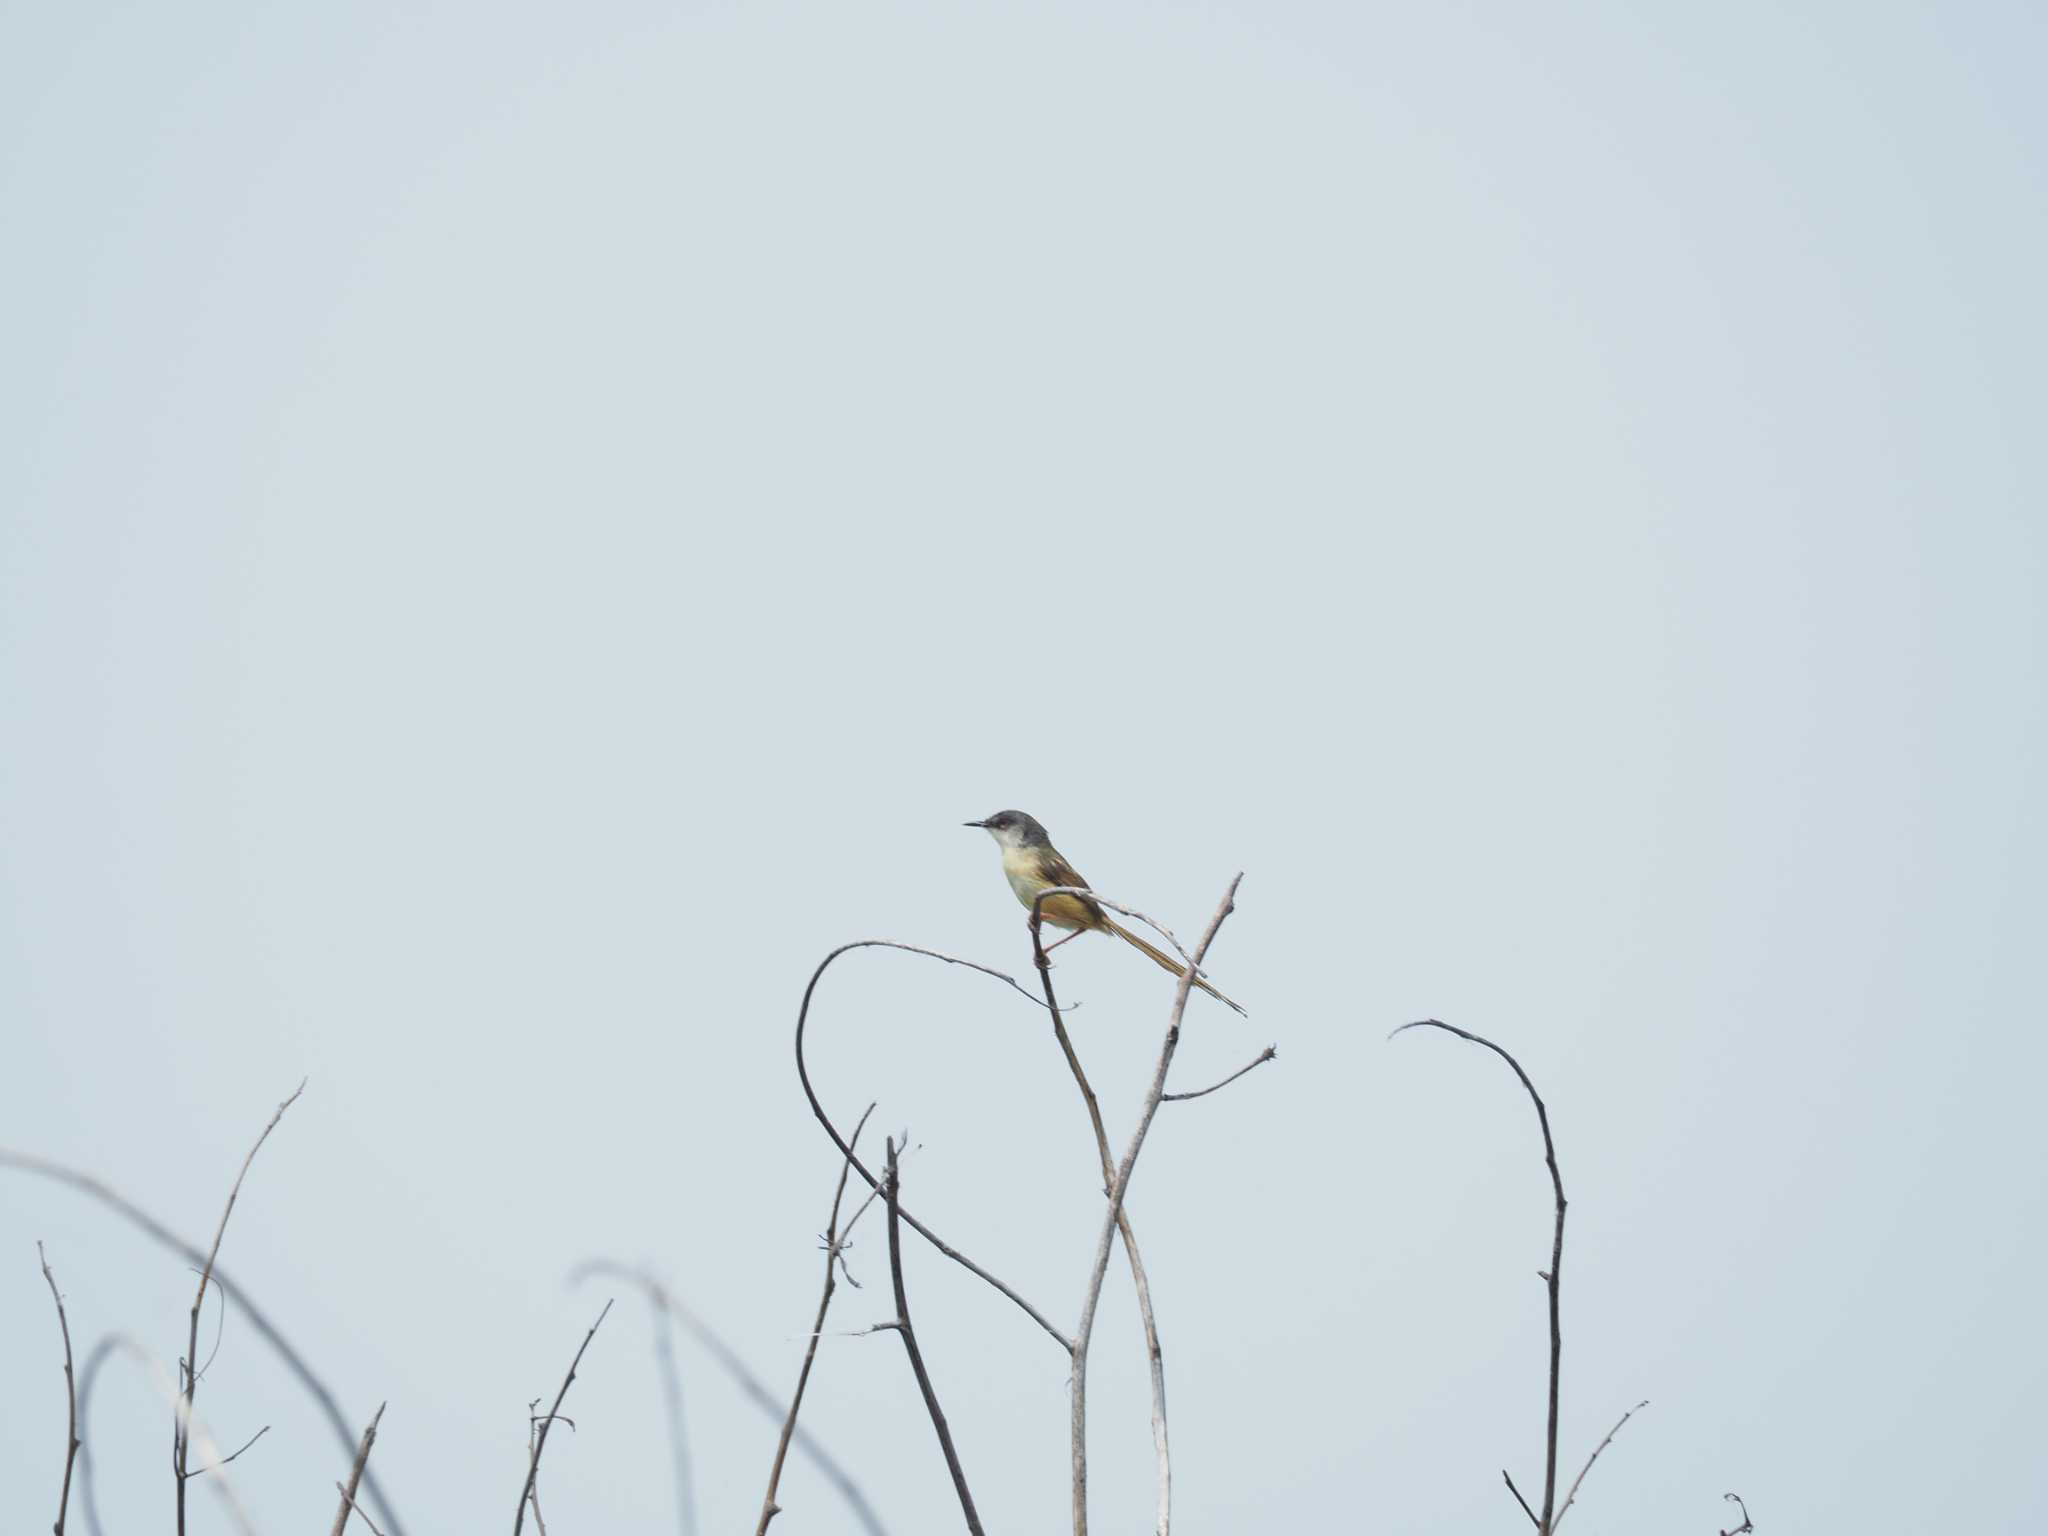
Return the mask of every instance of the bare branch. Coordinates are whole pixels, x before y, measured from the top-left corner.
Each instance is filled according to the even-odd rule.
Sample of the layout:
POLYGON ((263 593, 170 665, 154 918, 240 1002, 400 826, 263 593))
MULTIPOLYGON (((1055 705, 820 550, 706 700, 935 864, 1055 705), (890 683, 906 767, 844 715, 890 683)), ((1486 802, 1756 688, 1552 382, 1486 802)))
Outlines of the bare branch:
POLYGON ((1594 1450, 1571 1485, 1553 1520, 1551 1529, 1555 1531, 1562 1523, 1572 1504, 1585 1477, 1599 1457, 1634 1413, 1649 1405, 1645 1399, 1626 1411, 1594 1450))
MULTIPOLYGON (((805 1054, 805 1034, 813 996, 826 970, 843 954, 862 948, 885 948, 921 955, 968 968, 1001 980, 1037 1006, 1043 1006, 1010 977, 994 969, 934 951, 892 941, 868 940, 845 944, 829 953, 817 967, 805 988, 795 1029, 795 1055, 800 1081, 814 1115, 855 1172, 873 1189, 881 1189, 881 1182, 855 1155, 848 1140, 842 1136, 826 1112, 809 1078, 805 1054)), ((1069 1354, 1073 1344, 1047 1317, 1016 1290, 939 1237, 934 1231, 899 1205, 900 1218, 946 1256, 980 1278, 1018 1306, 1069 1354)))
MULTIPOLYGON (((1162 1349, 1148 1279, 1127 1209, 1118 1213, 1117 1226, 1130 1268, 1146 1346, 1151 1390, 1151 1423, 1155 1452, 1155 1536, 1168 1536, 1170 1529, 1172 1476, 1162 1349)), ((1042 934, 1042 903, 1034 903, 1029 924, 1034 957, 1057 1042, 1079 1089, 1093 1130, 1105 1195, 1114 1183, 1115 1170, 1099 1103, 1066 1030, 1054 988, 1042 934)))
POLYGON ((574 1357, 547 1417, 541 1421, 533 1440, 528 1472, 519 1502, 515 1522, 515 1536, 522 1530, 526 1508, 533 1495, 538 1468, 549 1430, 560 1409, 586 1350, 613 1305, 612 1300, 608 1300, 589 1330, 574 1357))
POLYGON ((916 1340, 911 1320, 901 1260, 898 1152, 894 1139, 887 1139, 883 1196, 888 1212, 888 1240, 891 1276, 897 1315, 891 1325, 902 1338, 961 1504, 966 1525, 972 1536, 983 1536, 982 1527, 950 1434, 948 1423, 937 1399, 916 1340))
MULTIPOLYGON (((104 1204, 156 1241, 194 1265, 203 1265, 208 1255, 99 1179, 52 1160, 0 1148, 0 1165, 61 1183, 104 1204)), ((319 1406, 345 1453, 353 1453, 357 1437, 333 1393, 239 1283, 234 1287, 243 1314, 319 1406)), ((101 1536, 92 1497, 90 1436, 83 1438, 79 1460, 82 1503, 94 1536, 101 1536)), ((374 1473, 366 1473, 364 1487, 393 1536, 405 1536, 404 1528, 374 1473)), ((84 1423, 96 1365, 115 1344, 103 1339, 89 1356, 81 1375, 80 1420, 84 1423)), ((215 1266, 214 1281, 226 1287, 227 1271, 215 1266)))
POLYGON ((1112 1246, 1136 1162, 1165 1093, 1165 1085, 1179 1039, 1182 1020, 1203 959, 1234 906, 1234 898, 1243 876, 1235 876, 1176 984, 1171 1015, 1152 1082, 1136 1125, 1110 1188, 1108 1206, 1098 1238, 1094 1262, 1072 1350, 1071 1425, 1073 1536, 1087 1536, 1086 1409, 1086 1370, 1092 1331, 1112 1246))
POLYGON ((79 1449, 77 1396, 72 1349, 64 1303, 45 1255, 42 1242, 38 1239, 37 1248, 40 1265, 56 1306, 64 1350, 64 1372, 67 1389, 67 1448, 58 1513, 53 1528, 54 1536, 64 1536, 74 1462, 79 1449))
MULTIPOLYGON (((219 1465, 223 1467, 237 1459, 265 1435, 271 1426, 264 1425, 234 1452, 220 1459, 219 1465)), ((206 1474, 211 1468, 203 1467, 191 1474, 195 1479, 206 1474)))
POLYGON ((1720 1532, 1718 1536, 1745 1536, 1755 1530, 1745 1503, 1737 1494, 1731 1492, 1724 1494, 1724 1501, 1736 1502, 1742 1515, 1742 1524, 1730 1530, 1720 1532))
MULTIPOLYGON (((578 1267, 569 1278, 576 1282, 599 1276, 622 1279, 641 1288, 662 1318, 680 1323, 733 1379, 744 1395, 764 1412, 779 1421, 787 1407, 714 1330, 672 1295, 656 1278, 644 1271, 609 1260, 593 1260, 578 1267)), ((867 1536, 887 1536, 885 1528, 851 1474, 829 1454, 809 1431, 798 1423, 793 1432, 793 1445, 808 1457, 845 1500, 867 1536)))
MULTIPOLYGON (((1098 892, 1088 887, 1060 886, 1046 888, 1038 892, 1032 905, 1033 917, 1041 915, 1044 900, 1057 896, 1072 896, 1143 923, 1162 936, 1183 962, 1187 963, 1190 958, 1187 951, 1169 928, 1144 913, 1104 897, 1098 892)), ((1056 948, 1064 939, 1050 947, 1056 948)))
POLYGON ((230 1191, 203 1268, 189 1317, 188 1349, 182 1366, 184 1382, 174 1445, 174 1465, 176 1496, 176 1525, 178 1536, 186 1536, 186 1484, 190 1477, 188 1428, 198 1377, 197 1337, 204 1296, 212 1275, 226 1227, 246 1176, 258 1152, 282 1117, 304 1090, 305 1080, 278 1107, 248 1153, 230 1191))
POLYGON ((1546 1106, 1526 1072, 1512 1055, 1489 1039, 1435 1019, 1415 1021, 1393 1031, 1389 1038, 1416 1027, 1430 1027, 1444 1031, 1493 1051, 1513 1069, 1535 1107, 1544 1144, 1546 1163, 1554 1190, 1555 1220, 1550 1270, 1542 1273, 1548 1295, 1550 1344, 1547 1418, 1545 1448, 1545 1483, 1541 1517, 1538 1521, 1539 1536, 1550 1536, 1554 1530, 1561 1354, 1560 1299, 1560 1276, 1567 1203, 1560 1175, 1546 1106))
POLYGON ((1277 1046, 1269 1045, 1257 1056, 1245 1065, 1214 1084, 1202 1089, 1183 1093, 1171 1093, 1164 1095, 1163 1102, 1179 1102, 1197 1099, 1220 1090, 1264 1064, 1275 1059, 1277 1055, 1277 1046))
MULTIPOLYGON (((343 1536, 350 1513, 356 1509, 355 1497, 371 1452, 386 1404, 380 1403, 378 1410, 366 1427, 346 1485, 337 1484, 342 1500, 332 1527, 331 1536, 343 1536)), ((376 1528, 365 1514, 364 1520, 374 1534, 376 1528)))
MULTIPOLYGON (((756 1536, 765 1536, 771 1521, 781 1509, 775 1497, 817 1351, 818 1342, 836 1286, 835 1271, 841 1256, 840 1212, 851 1164, 842 1161, 824 1239, 825 1255, 823 1288, 797 1381, 779 1437, 757 1524, 756 1536)), ((855 1146, 876 1105, 871 1102, 858 1121, 849 1142, 855 1146)))
POLYGON ((1529 1506, 1514 1483, 1509 1473, 1503 1468, 1502 1475, 1507 1487, 1531 1522, 1535 1526, 1540 1530, 1540 1522, 1534 1511, 1529 1506))
POLYGON ((175 1386, 159 1364, 133 1337, 116 1333, 102 1342, 107 1350, 120 1352, 135 1361, 164 1402, 173 1407, 182 1443, 198 1448, 204 1469, 219 1474, 212 1479, 217 1495, 244 1536, 255 1536, 253 1524, 233 1488, 232 1481, 223 1471, 226 1461, 204 1423, 190 1408, 181 1387, 175 1386))
POLYGON ((366 1511, 362 1510, 348 1488, 338 1480, 334 1486, 342 1498, 344 1509, 351 1510, 362 1519, 374 1536, 384 1536, 366 1511))

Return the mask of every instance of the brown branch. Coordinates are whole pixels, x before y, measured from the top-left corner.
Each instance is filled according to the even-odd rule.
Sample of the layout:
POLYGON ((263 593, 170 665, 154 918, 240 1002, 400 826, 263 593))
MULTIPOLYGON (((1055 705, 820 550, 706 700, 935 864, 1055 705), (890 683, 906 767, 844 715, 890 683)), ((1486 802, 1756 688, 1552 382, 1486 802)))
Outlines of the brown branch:
POLYGON ((344 1509, 353 1511, 371 1531, 373 1536, 384 1536, 366 1511, 364 1511, 345 1485, 337 1480, 334 1486, 342 1499, 344 1509))
MULTIPOLYGON (((203 1264, 208 1255, 100 1180, 52 1160, 0 1148, 0 1166, 59 1182, 100 1202, 196 1267, 203 1264)), ((338 1399, 240 1285, 234 1285, 241 1312, 319 1406, 345 1453, 353 1453, 357 1434, 341 1410, 338 1399)), ((405 1536, 403 1526, 373 1471, 365 1475, 364 1490, 375 1503, 391 1536, 405 1536)), ((95 1536, 99 1526, 92 1497, 90 1436, 82 1442, 79 1461, 82 1503, 95 1536)), ((82 1422, 86 1417, 95 1365, 116 1344, 103 1339, 91 1354, 81 1375, 80 1409, 82 1422)), ((226 1290, 228 1282, 227 1271, 216 1266, 213 1279, 226 1290)))
POLYGON ((912 1327, 901 1260, 898 1152, 894 1139, 885 1139, 886 1157, 883 1197, 888 1211, 888 1244, 892 1284, 897 1314, 891 1326, 901 1335, 958 1495, 968 1531, 974 1536, 984 1535, 944 1414, 938 1402, 912 1327))
POLYGON ((203 1302, 230 1216, 255 1157, 284 1114, 304 1091, 305 1080, 278 1107, 248 1153, 230 1191, 207 1256, 189 1316, 188 1351, 182 1364, 183 1388, 176 1420, 173 1456, 176 1494, 176 1528, 179 1536, 186 1536, 186 1485, 189 1480, 189 1427, 198 1376, 197 1338, 203 1302))
MULTIPOLYGON (((836 1288, 836 1272, 841 1256, 842 1238, 839 1227, 839 1216, 850 1170, 848 1162, 842 1162, 824 1238, 824 1277, 821 1295, 792 1398, 781 1429, 757 1525, 756 1536, 765 1536, 771 1521, 780 1510, 776 1495, 829 1307, 836 1288)), ((853 1131, 850 1143, 855 1146, 876 1105, 871 1102, 853 1131)))
POLYGON ((1548 1272, 1540 1272, 1548 1293, 1550 1343, 1547 1418, 1545 1449, 1545 1480, 1542 1513, 1536 1525, 1540 1536, 1550 1536, 1554 1530, 1561 1354, 1560 1301, 1560 1275, 1567 1202, 1556 1157, 1547 1108, 1526 1072, 1512 1055, 1491 1040, 1437 1020, 1427 1019, 1400 1026, 1388 1038, 1416 1027, 1433 1027, 1491 1050, 1512 1068, 1535 1107, 1544 1144, 1545 1158, 1554 1191, 1555 1220, 1551 1264, 1548 1272))
POLYGON ((1262 1065, 1276 1058, 1278 1048, 1274 1045, 1270 1045, 1251 1061, 1219 1081, 1203 1089, 1180 1093, 1171 1093, 1164 1095, 1163 1102, 1180 1102, 1196 1099, 1218 1091, 1262 1065))
POLYGON ((1072 1351, 1071 1428, 1073 1536, 1087 1536, 1086 1409, 1086 1370, 1092 1331, 1112 1246, 1136 1162, 1165 1093, 1165 1085, 1179 1039, 1183 1016, 1202 961, 1234 905, 1234 898, 1243 874, 1234 877, 1176 984, 1171 1015, 1152 1082, 1136 1125, 1110 1187, 1108 1206, 1098 1238, 1094 1262, 1072 1351))
MULTIPOLYGON (((1151 1421, 1155 1452, 1156 1536, 1169 1536, 1171 1503, 1171 1464, 1162 1347, 1156 1323, 1149 1282, 1127 1210, 1119 1212, 1117 1226, 1130 1267, 1146 1346, 1152 1398, 1151 1421)), ((1043 893, 1031 908, 1029 931, 1054 1034, 1082 1096, 1096 1143, 1105 1196, 1114 1182, 1115 1170, 1099 1103, 1066 1030, 1054 989, 1042 933, 1043 893)))
POLYGON ((37 1248, 41 1268, 53 1298, 59 1319, 64 1351, 64 1372, 67 1389, 67 1448, 58 1513, 53 1528, 54 1536, 64 1536, 74 1462, 79 1449, 77 1398, 72 1349, 64 1303, 45 1255, 42 1242, 38 1239, 37 1248))
MULTIPOLYGON (((744 1395, 764 1412, 779 1421, 787 1407, 714 1330, 669 1292, 653 1275, 612 1260, 593 1260, 579 1266, 570 1277, 574 1282, 602 1275, 622 1279, 641 1288, 662 1318, 680 1323, 734 1380, 744 1395)), ((793 1431, 793 1445, 805 1454, 846 1501, 867 1536, 888 1536, 883 1525, 855 1480, 800 1423, 793 1431)))
MULTIPOLYGON (((387 1404, 380 1404, 376 1413, 366 1427, 345 1486, 337 1484, 341 1494, 341 1503, 331 1530, 331 1536, 343 1536, 351 1511, 356 1509, 355 1498, 374 1443, 381 1418, 387 1404)), ((364 1516, 365 1522, 375 1533, 376 1527, 364 1516)))
POLYGON ((1649 1405, 1646 1400, 1636 1404, 1633 1408, 1625 1412, 1591 1454, 1570 1487, 1552 1522, 1552 1531, 1560 1526, 1572 1505, 1581 1484, 1593 1465, 1622 1428, 1637 1411, 1649 1405))
POLYGON ((533 1494, 539 1464, 549 1430, 560 1409, 586 1350, 613 1305, 612 1300, 608 1300, 587 1333, 573 1359, 548 1415, 541 1421, 533 1442, 528 1471, 515 1518, 515 1536, 522 1530, 527 1505, 533 1494))
POLYGON ((1745 1503, 1737 1494, 1731 1492, 1724 1494, 1724 1501, 1736 1502, 1742 1515, 1742 1523, 1733 1529, 1720 1532, 1718 1536, 1745 1536, 1755 1530, 1745 1503))
MULTIPOLYGON (((881 1182, 860 1160, 827 1114, 809 1078, 805 1054, 805 1034, 814 993, 826 970, 843 954, 862 948, 886 948, 920 955, 968 968, 1001 980, 1037 1006, 1043 1006, 1010 977, 992 968, 920 947, 884 940, 865 940, 842 945, 828 954, 815 970, 804 991, 795 1028, 795 1055, 800 1081, 815 1118, 852 1167, 872 1189, 881 1190, 881 1182)), ((899 1208, 901 1219, 947 1257, 976 1275, 1019 1307, 1070 1355, 1073 1342, 1016 1290, 943 1240, 908 1210, 899 1208)))

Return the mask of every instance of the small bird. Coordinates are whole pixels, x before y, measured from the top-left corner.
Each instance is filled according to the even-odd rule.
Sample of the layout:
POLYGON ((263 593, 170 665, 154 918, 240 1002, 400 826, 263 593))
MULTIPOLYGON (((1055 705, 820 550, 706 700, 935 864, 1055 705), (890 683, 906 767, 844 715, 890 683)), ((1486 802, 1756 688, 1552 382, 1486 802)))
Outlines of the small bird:
MULTIPOLYGON (((1089 883, 1054 847, 1044 826, 1029 814, 1014 810, 1002 810, 984 819, 963 824, 988 831, 1000 848, 1004 873, 1018 900, 1029 910, 1044 890, 1061 887, 1087 889, 1089 883)), ((1175 976, 1184 975, 1187 968, 1116 922, 1095 901, 1069 894, 1047 898, 1040 909, 1046 922, 1070 931, 1067 936, 1046 947, 1048 951, 1084 931, 1101 931, 1117 936, 1175 976)), ((1242 1015, 1247 1011, 1197 975, 1194 985, 1242 1015)))

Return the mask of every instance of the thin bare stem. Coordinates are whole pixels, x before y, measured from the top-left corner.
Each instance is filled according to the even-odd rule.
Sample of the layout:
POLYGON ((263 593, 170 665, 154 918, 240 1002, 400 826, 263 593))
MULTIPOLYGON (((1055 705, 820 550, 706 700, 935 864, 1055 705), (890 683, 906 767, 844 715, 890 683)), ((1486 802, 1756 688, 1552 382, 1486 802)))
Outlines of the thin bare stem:
POLYGON ((1072 1495, 1074 1536, 1087 1536, 1086 1379, 1089 1346, 1110 1252, 1136 1163, 1165 1093, 1165 1086, 1179 1038, 1183 1016, 1202 961, 1234 905, 1234 898, 1243 876, 1235 876, 1176 984, 1172 1011, 1152 1082, 1137 1123, 1112 1183, 1072 1351, 1071 1424, 1072 1495))
MULTIPOLYGON (((787 1407, 716 1332, 667 1290, 657 1278, 644 1271, 610 1260, 593 1260, 577 1267, 570 1278, 575 1282, 600 1276, 622 1279, 640 1287, 663 1318, 681 1324, 733 1379, 745 1396, 770 1417, 780 1420, 787 1407)), ((888 1536, 884 1526, 851 1474, 831 1456, 809 1431, 798 1423, 793 1432, 793 1446, 808 1457, 845 1500, 866 1536, 888 1536)))
POLYGON ((144 1375, 165 1403, 182 1415, 182 1422, 173 1422, 183 1442, 197 1448, 202 1460, 202 1469, 216 1474, 212 1480, 216 1493, 243 1536, 256 1536, 253 1525, 224 1470, 227 1461, 201 1419, 188 1408, 181 1386, 175 1386, 159 1364, 133 1337, 118 1333, 103 1341, 105 1348, 123 1353, 139 1365, 144 1375))
POLYGON ((1540 1521, 1525 1499, 1507 1471, 1503 1469, 1502 1474, 1505 1484, 1532 1524, 1540 1529, 1540 1521))
POLYGON ((79 1449, 77 1396, 72 1349, 64 1303, 45 1255, 42 1242, 38 1239, 37 1248, 41 1268, 53 1298, 59 1319, 64 1351, 64 1372, 67 1390, 67 1446, 59 1508, 53 1528, 54 1536, 64 1536, 74 1461, 79 1449))
MULTIPOLYGON (((220 1459, 219 1465, 223 1467, 236 1460, 250 1449, 268 1433, 271 1426, 264 1425, 239 1447, 235 1451, 220 1459)), ((204 1475, 211 1468, 202 1467, 190 1475, 195 1479, 204 1475)))
MULTIPOLYGON (((826 970, 842 955, 861 948, 882 948, 903 951, 963 966, 1004 982, 1037 1006, 1043 1006, 1010 977, 989 967, 930 950, 893 941, 868 940, 844 944, 827 955, 814 972, 805 988, 795 1029, 795 1055, 800 1081, 814 1116, 854 1170, 871 1188, 880 1190, 881 1182, 862 1162, 828 1116, 809 1078, 805 1054, 805 1035, 813 996, 826 970)), ((1070 1355, 1073 1342, 1016 1290, 946 1242, 905 1208, 900 1217, 938 1250, 994 1288, 1021 1309, 1070 1355)))
POLYGON ((1724 1494, 1724 1501, 1736 1502, 1742 1516, 1742 1523, 1733 1529, 1720 1532, 1718 1536, 1745 1536, 1755 1530, 1745 1503, 1737 1494, 1732 1492, 1724 1494))
POLYGON ((883 1196, 888 1212, 888 1243, 892 1284, 897 1314, 892 1326, 901 1336, 960 1501, 967 1528, 972 1536, 983 1536, 983 1530, 943 1412, 939 1404, 917 1342, 911 1320, 901 1259, 898 1149, 893 1138, 885 1140, 886 1156, 883 1196))
POLYGON ((1591 1454, 1570 1487, 1552 1522, 1552 1531, 1560 1527, 1576 1496, 1580 1486, 1593 1465, 1634 1413, 1649 1405, 1645 1399, 1623 1414, 1591 1454))
POLYGON ((306 1087, 304 1080, 277 1108, 248 1153, 230 1191, 204 1264, 189 1316, 188 1346, 182 1369, 183 1387, 174 1440, 174 1464, 176 1495, 176 1528, 179 1536, 186 1536, 186 1485, 189 1480, 189 1425, 199 1372, 197 1342, 203 1300, 213 1272, 225 1230, 246 1176, 265 1140, 306 1087))
POLYGON ((1181 1102, 1200 1098, 1224 1088, 1277 1056, 1277 1046, 1269 1045, 1257 1056, 1245 1065, 1214 1084, 1199 1090, 1164 1095, 1164 1102, 1181 1102))
MULTIPOLYGON (((1147 1352, 1151 1391, 1151 1424, 1155 1450, 1155 1536, 1167 1536, 1170 1530, 1172 1473, 1162 1346, 1157 1327, 1148 1278, 1127 1209, 1118 1213, 1118 1230, 1130 1266, 1147 1352)), ((1065 1027, 1054 988, 1042 934, 1042 902, 1034 903, 1029 922, 1031 941, 1054 1034, 1082 1097, 1094 1134, 1105 1196, 1114 1182, 1115 1170, 1100 1106, 1065 1027)))
POLYGON ((1561 1357, 1560 1276, 1567 1201, 1558 1166, 1547 1109, 1527 1073, 1512 1055, 1490 1039, 1430 1018, 1401 1026, 1388 1038, 1417 1027, 1435 1028, 1482 1046, 1495 1053, 1511 1067, 1535 1107, 1544 1144, 1545 1159, 1554 1192, 1555 1219, 1551 1264, 1548 1272, 1540 1272, 1548 1293, 1550 1344, 1545 1459, 1545 1482, 1541 1516, 1536 1524, 1540 1536, 1550 1536, 1554 1529, 1561 1357))
POLYGON ((518 1506, 515 1521, 515 1536, 522 1530, 526 1508, 533 1496, 539 1463, 549 1431, 574 1380, 583 1355, 613 1305, 611 1299, 607 1301, 579 1347, 546 1418, 540 1421, 537 1433, 534 1437, 527 1475, 518 1506))
MULTIPOLYGON (((824 1274, 822 1291, 797 1381, 778 1440, 757 1524, 756 1536, 765 1536, 771 1522, 780 1509, 776 1499, 780 1478, 796 1426, 807 1384, 815 1359, 819 1339, 836 1287, 836 1274, 841 1254, 840 1212, 850 1170, 849 1162, 842 1161, 824 1239, 824 1274)), ((849 1143, 855 1147, 875 1105, 871 1102, 855 1127, 849 1143)))
POLYGON ((331 1536, 343 1536, 350 1514, 356 1507, 355 1497, 371 1452, 386 1404, 380 1404, 378 1410, 366 1427, 345 1486, 340 1485, 341 1501, 331 1531, 331 1536))
MULTIPOLYGON (((193 1266, 203 1265, 208 1255, 99 1179, 45 1158, 0 1148, 0 1165, 57 1182, 99 1201, 193 1266)), ((341 1410, 338 1399, 238 1282, 234 1287, 240 1311, 318 1405, 345 1453, 353 1453, 357 1434, 341 1410)), ((373 1471, 365 1475, 364 1491, 375 1504, 391 1536, 405 1536, 403 1525, 373 1471)), ((80 1451, 81 1500, 94 1536, 100 1536, 91 1490, 91 1452, 89 1435, 80 1451)), ((81 1378, 81 1422, 86 1420, 95 1363, 116 1345, 103 1339, 89 1356, 81 1378)), ((213 1270, 214 1282, 228 1289, 228 1271, 217 1266, 213 1270)))

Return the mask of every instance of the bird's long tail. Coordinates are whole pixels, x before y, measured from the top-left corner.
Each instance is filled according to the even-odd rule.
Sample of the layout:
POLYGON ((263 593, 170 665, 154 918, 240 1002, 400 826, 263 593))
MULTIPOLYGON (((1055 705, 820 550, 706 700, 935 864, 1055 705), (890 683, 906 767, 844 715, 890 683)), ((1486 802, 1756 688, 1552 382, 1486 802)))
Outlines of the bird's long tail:
MULTIPOLYGON (((1186 967, 1104 914, 1103 922, 1107 930, 1153 960, 1157 965, 1178 977, 1185 974, 1186 967)), ((1241 1016, 1247 1015, 1245 1009, 1197 975, 1194 980, 1195 986, 1228 1006, 1241 1016)))

